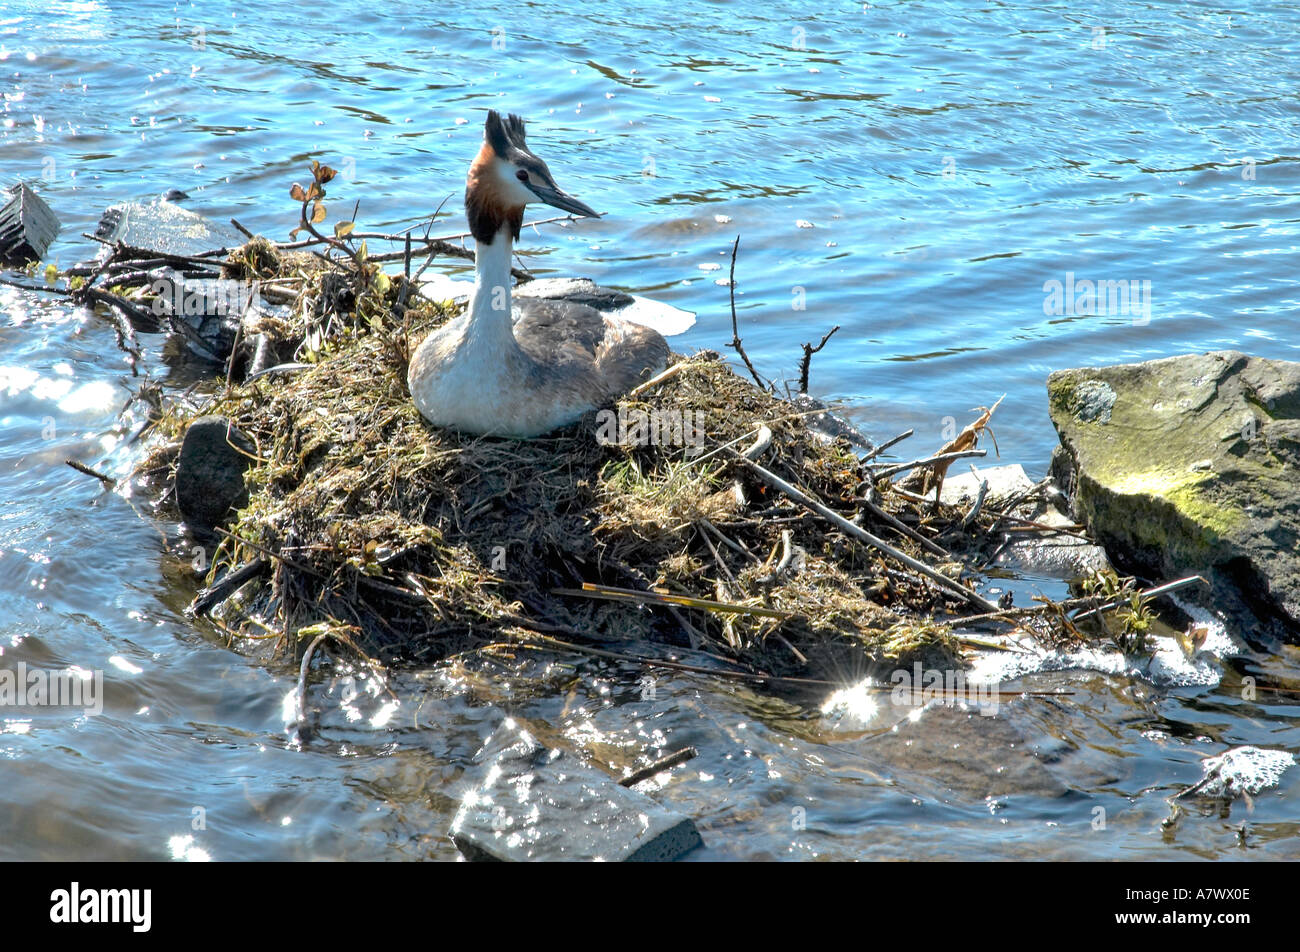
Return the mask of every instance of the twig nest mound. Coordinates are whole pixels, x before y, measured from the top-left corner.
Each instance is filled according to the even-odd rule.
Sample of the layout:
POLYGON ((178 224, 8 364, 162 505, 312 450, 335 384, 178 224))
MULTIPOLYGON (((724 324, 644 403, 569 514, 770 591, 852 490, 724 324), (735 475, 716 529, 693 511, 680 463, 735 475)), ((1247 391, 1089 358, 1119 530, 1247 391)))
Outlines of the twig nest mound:
POLYGON ((470 437, 428 426, 407 393, 401 348, 382 332, 355 335, 318 363, 289 377, 262 377, 213 400, 208 410, 228 416, 256 447, 248 477, 250 500, 233 521, 211 578, 270 557, 272 570, 248 582, 213 615, 231 634, 264 640, 273 632, 284 651, 322 629, 378 658, 436 659, 499 641, 541 636, 569 640, 639 640, 700 647, 773 673, 861 675, 871 658, 952 657, 947 628, 902 620, 884 601, 913 611, 935 597, 925 586, 887 577, 883 560, 752 479, 725 451, 750 446, 761 422, 773 433, 762 463, 852 518, 865 471, 847 444, 827 442, 808 429, 799 410, 737 377, 715 353, 695 356, 662 381, 547 438, 524 441, 470 437))

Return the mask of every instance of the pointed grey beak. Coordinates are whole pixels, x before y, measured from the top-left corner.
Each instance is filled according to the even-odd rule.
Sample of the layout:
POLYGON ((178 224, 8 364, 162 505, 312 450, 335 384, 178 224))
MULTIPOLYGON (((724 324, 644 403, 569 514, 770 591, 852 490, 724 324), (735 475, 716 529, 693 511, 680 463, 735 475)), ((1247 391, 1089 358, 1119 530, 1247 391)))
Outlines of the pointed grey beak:
POLYGON ((577 198, 561 190, 557 187, 553 188, 536 182, 530 182, 528 186, 533 193, 543 202, 572 214, 588 217, 599 218, 600 214, 577 198))

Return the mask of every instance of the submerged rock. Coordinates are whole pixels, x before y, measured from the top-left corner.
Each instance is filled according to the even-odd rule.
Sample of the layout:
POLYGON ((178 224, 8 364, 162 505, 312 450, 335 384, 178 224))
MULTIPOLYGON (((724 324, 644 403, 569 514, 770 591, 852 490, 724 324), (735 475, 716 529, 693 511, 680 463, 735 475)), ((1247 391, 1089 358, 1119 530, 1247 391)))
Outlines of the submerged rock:
POLYGON ((465 857, 476 860, 517 861, 672 861, 702 843, 692 819, 670 812, 642 793, 620 785, 614 778, 577 760, 570 752, 545 747, 512 720, 506 720, 475 759, 483 765, 482 781, 465 796, 452 824, 451 836, 465 857))
POLYGON ((223 416, 204 416, 193 420, 186 432, 177 461, 175 482, 177 503, 186 521, 207 529, 220 524, 232 507, 244 506, 249 498, 243 477, 256 452, 251 441, 223 416))
MULTIPOLYGON (((266 314, 283 316, 285 308, 268 305, 259 292, 258 283, 217 277, 223 259, 210 254, 213 250, 239 248, 245 239, 233 229, 171 203, 186 195, 171 188, 158 203, 130 203, 109 208, 102 217, 96 233, 100 238, 120 243, 144 255, 192 257, 203 256, 212 263, 206 269, 197 261, 198 273, 177 268, 178 262, 148 269, 151 314, 182 339, 191 354, 222 364, 231 354, 240 335, 241 322, 245 327, 245 340, 251 340, 254 351, 260 341, 246 330, 266 314)), ((100 257, 109 253, 107 245, 100 257)), ((151 332, 157 328, 137 328, 151 332)))
MULTIPOLYGON (((1225 351, 1132 364, 1061 371, 1048 377, 1050 413, 1062 441, 1052 468, 1072 495, 1076 515, 1121 565, 1163 580, 1200 572, 1212 582, 1206 605, 1227 612, 1246 634, 1296 638, 1300 631, 1300 363, 1269 360, 1225 351)), ((1194 597, 1207 598, 1207 593, 1187 590, 1194 597)))

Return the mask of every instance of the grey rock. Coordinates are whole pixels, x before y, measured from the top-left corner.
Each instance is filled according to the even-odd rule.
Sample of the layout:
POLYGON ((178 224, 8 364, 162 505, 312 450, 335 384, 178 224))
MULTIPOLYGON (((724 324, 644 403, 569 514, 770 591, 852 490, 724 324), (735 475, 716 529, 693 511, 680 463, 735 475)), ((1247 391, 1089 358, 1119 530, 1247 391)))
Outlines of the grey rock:
POLYGON ((1270 360, 1224 351, 1132 364, 1056 372, 1048 380, 1050 411, 1064 450, 1053 463, 1072 491, 1075 514, 1120 565, 1157 580, 1199 573, 1211 580, 1210 591, 1183 590, 1209 607, 1223 611, 1246 637, 1300 637, 1300 363, 1270 360), (1104 413, 1098 410, 1107 391, 1114 395, 1104 413))
POLYGON ((111 242, 119 242, 131 248, 158 253, 185 256, 194 256, 220 248, 236 248, 243 245, 244 239, 233 227, 216 222, 171 202, 129 203, 111 207, 104 212, 96 232, 96 236, 111 242))
MULTIPOLYGON (((1103 548, 1076 535, 1058 535, 1047 533, 1004 533, 994 564, 1017 571, 1071 580, 1111 568, 1109 560, 1103 548)), ((980 483, 986 479, 989 484, 985 506, 1001 511, 1005 502, 1031 489, 1034 485, 1019 463, 981 468, 974 473, 950 475, 943 484, 941 500, 952 505, 971 506, 977 497, 980 483)), ((1035 494, 1012 510, 1013 515, 1045 525, 1063 528, 1073 523, 1047 497, 1061 494, 1048 492, 1035 494)))
MULTIPOLYGON (((261 297, 256 284, 218 278, 186 277, 174 267, 166 266, 150 270, 151 310, 161 324, 183 339, 191 354, 223 364, 234 349, 241 323, 254 324, 264 314, 284 314, 286 308, 270 305, 261 297)), ((185 194, 173 188, 163 197, 167 200, 148 204, 131 203, 108 208, 97 229, 97 236, 146 253, 192 257, 219 249, 241 247, 245 239, 232 228, 171 203, 185 194)), ((221 260, 212 258, 214 269, 221 260)))
POLYGON ((471 860, 521 861, 672 861, 702 843, 692 819, 670 812, 645 795, 622 786, 607 774, 584 764, 570 752, 546 747, 512 720, 506 720, 475 759, 483 767, 479 784, 465 796, 450 828, 454 843, 471 860))
POLYGON ((186 432, 178 458, 175 482, 178 506, 187 522, 206 528, 220 525, 232 507, 244 506, 249 499, 244 477, 256 449, 251 441, 224 417, 210 415, 194 419, 186 432))
POLYGON ((262 313, 264 309, 262 300, 255 284, 216 278, 186 278, 173 268, 163 267, 150 272, 151 307, 154 314, 175 332, 181 335, 193 353, 208 360, 223 362, 235 346, 241 321, 262 313))

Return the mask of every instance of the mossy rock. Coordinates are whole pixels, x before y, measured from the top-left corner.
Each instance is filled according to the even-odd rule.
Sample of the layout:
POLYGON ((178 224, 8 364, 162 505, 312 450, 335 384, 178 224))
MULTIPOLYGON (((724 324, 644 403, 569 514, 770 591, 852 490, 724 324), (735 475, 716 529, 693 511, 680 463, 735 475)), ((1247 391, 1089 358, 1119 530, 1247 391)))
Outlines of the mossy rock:
POLYGON ((1069 472, 1077 515, 1122 565, 1166 579, 1201 572, 1212 580, 1211 601, 1235 610, 1249 605, 1255 626, 1295 638, 1300 630, 1300 363, 1270 360, 1224 351, 1131 364, 1060 371, 1048 377, 1049 409, 1064 451, 1061 461, 1069 472))

